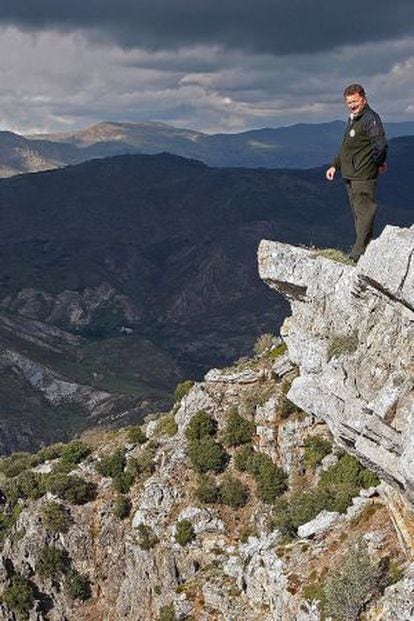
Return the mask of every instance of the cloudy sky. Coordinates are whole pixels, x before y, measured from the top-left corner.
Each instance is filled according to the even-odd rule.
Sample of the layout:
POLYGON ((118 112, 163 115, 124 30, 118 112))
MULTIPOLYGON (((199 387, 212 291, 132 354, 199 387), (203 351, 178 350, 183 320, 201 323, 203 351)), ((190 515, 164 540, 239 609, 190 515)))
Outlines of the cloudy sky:
POLYGON ((126 121, 160 121, 208 132, 236 132, 251 128, 274 127, 300 122, 321 122, 343 117, 345 113, 341 94, 345 85, 358 81, 366 85, 371 105, 388 121, 414 121, 414 0, 349 0, 345 3, 331 0, 34 0, 0 0, 0 128, 18 132, 71 131, 103 120, 126 121))

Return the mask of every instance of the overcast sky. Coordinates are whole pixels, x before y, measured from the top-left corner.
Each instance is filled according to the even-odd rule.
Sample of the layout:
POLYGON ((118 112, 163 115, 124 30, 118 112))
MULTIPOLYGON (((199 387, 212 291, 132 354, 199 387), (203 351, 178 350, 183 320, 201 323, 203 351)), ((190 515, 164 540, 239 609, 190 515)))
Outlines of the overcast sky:
POLYGON ((299 122, 324 122, 345 116, 341 92, 348 83, 357 82, 365 84, 371 105, 388 121, 414 121, 414 0, 349 0, 345 3, 323 0, 34 0, 0 0, 0 128, 18 132, 71 131, 103 120, 124 121, 159 121, 208 132, 237 132, 252 128, 281 126, 299 122))

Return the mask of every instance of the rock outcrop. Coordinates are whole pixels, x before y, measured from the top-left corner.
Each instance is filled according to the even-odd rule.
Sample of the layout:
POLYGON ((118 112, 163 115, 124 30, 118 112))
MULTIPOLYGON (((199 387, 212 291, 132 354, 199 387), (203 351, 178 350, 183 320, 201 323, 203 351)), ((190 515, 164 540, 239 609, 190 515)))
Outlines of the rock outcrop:
POLYGON ((308 413, 323 418, 339 443, 376 471, 381 477, 411 496, 414 490, 414 228, 402 229, 388 226, 380 238, 372 242, 356 267, 325 259, 318 252, 262 240, 259 251, 259 269, 262 279, 289 299, 293 313, 284 323, 282 333, 292 361, 298 365, 300 373, 291 386, 289 398, 308 413))

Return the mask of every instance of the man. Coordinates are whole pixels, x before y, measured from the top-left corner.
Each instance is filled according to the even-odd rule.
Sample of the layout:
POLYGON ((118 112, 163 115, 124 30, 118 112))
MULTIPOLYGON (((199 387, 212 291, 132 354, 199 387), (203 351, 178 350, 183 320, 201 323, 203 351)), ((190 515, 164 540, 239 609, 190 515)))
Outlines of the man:
POLYGON ((375 213, 377 208, 375 195, 376 191, 376 181, 378 174, 386 172, 387 168, 386 162, 387 144, 382 123, 378 114, 369 107, 364 89, 360 84, 352 84, 345 89, 344 94, 345 102, 350 111, 350 115, 339 153, 326 173, 326 178, 331 182, 334 178, 336 171, 340 170, 345 183, 354 218, 356 239, 349 256, 356 261, 364 252, 372 237, 375 213))

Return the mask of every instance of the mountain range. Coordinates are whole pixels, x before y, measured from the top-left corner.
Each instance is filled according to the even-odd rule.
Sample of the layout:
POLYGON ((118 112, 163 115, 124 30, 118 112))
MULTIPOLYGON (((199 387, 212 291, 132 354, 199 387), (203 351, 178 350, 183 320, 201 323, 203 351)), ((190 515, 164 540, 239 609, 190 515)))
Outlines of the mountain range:
MULTIPOLYGON (((353 238, 351 221, 342 182, 326 183, 323 168, 297 171, 208 167, 201 162, 167 154, 153 155, 127 155, 91 161, 53 171, 18 176, 0 181, 0 366, 3 374, 0 383, 0 450, 24 449, 71 435, 84 426, 134 422, 146 413, 167 407, 176 382, 187 377, 199 379, 208 368, 225 364, 250 352, 256 338, 263 332, 276 332, 287 311, 286 303, 273 297, 257 276, 256 251, 261 238, 301 244, 347 248, 353 238)), ((390 157, 390 172, 381 180, 378 231, 388 222, 403 226, 413 221, 411 174, 414 163, 414 137, 394 139, 390 157)))
MULTIPOLYGON (((103 122, 73 133, 60 133, 23 136, 7 131, 0 132, 0 177, 7 177, 27 172, 35 172, 57 168, 93 159, 131 153, 153 154, 167 151, 187 158, 197 159, 211 166, 219 167, 310 168, 324 165, 330 161, 337 150, 344 128, 344 121, 334 121, 320 124, 298 124, 287 127, 258 129, 235 134, 207 134, 189 129, 176 128, 160 122, 133 123, 103 122)), ((414 134, 414 122, 390 123, 386 124, 387 136, 391 138, 414 134)))

